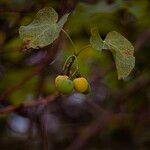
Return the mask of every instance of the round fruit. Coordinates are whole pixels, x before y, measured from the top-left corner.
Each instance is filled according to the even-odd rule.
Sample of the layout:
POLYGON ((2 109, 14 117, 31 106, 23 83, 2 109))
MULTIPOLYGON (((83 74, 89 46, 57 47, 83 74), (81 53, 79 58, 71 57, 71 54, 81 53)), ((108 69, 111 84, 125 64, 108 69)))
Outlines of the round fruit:
POLYGON ((60 82, 64 80, 64 79, 68 79, 68 76, 64 75, 58 75, 55 80, 55 86, 57 87, 59 83, 60 82))
POLYGON ((83 93, 83 94, 87 94, 91 93, 91 88, 89 84, 88 87, 86 91, 84 92, 83 93))
POLYGON ((68 79, 65 79, 63 80, 59 82, 58 81, 57 87, 58 91, 64 94, 68 94, 72 92, 73 90, 74 85, 72 81, 68 79))
POLYGON ((88 82, 85 78, 81 77, 79 78, 77 78, 73 80, 74 86, 76 90, 77 91, 83 93, 88 90, 88 86, 89 86, 88 82))

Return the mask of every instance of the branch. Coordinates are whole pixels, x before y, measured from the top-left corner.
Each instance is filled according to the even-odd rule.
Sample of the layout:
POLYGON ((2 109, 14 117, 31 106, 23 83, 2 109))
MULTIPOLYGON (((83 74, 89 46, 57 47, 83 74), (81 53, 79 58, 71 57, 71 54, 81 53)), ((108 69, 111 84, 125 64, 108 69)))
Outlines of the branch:
POLYGON ((53 101, 59 97, 61 95, 58 94, 54 94, 56 95, 51 95, 41 99, 42 100, 37 99, 33 100, 30 102, 26 102, 20 105, 21 106, 10 105, 4 108, 1 108, 0 110, 0 114, 7 113, 9 113, 23 108, 27 108, 34 107, 40 105, 44 105, 48 104, 48 103, 53 101))

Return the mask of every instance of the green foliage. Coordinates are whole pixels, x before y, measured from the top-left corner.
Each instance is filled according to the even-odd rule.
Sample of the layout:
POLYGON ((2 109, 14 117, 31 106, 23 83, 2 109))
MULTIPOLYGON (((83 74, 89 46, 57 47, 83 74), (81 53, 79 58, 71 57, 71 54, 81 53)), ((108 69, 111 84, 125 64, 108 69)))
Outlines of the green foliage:
POLYGON ((106 37, 105 41, 106 43, 110 48, 111 49, 116 51, 120 51, 122 54, 125 54, 129 52, 131 56, 132 54, 133 56, 134 51, 134 47, 132 45, 127 39, 117 32, 115 31, 111 31, 113 32, 109 32, 106 37))
POLYGON ((114 57, 115 61, 118 74, 118 77, 119 79, 127 77, 133 68, 135 64, 135 57, 133 56, 134 50, 134 48, 130 42, 124 37, 120 34, 114 31, 113 31, 109 33, 108 33, 105 40, 106 43, 109 47, 114 57))
POLYGON ((114 57, 115 61, 118 74, 118 79, 122 79, 128 76, 132 69, 134 68, 135 64, 135 58, 132 56, 123 56, 120 52, 116 52, 114 55, 114 57))
MULTIPOLYGON (((38 48, 46 46, 52 43, 59 36, 59 32, 60 32, 64 24, 67 20, 68 14, 65 14, 57 23, 58 17, 58 15, 54 9, 50 7, 49 7, 42 9, 37 13, 36 17, 33 21, 32 23, 27 26, 21 26, 19 30, 20 36, 23 40, 27 49, 30 48, 38 48)), ((118 79, 122 79, 128 76, 135 64, 135 58, 133 57, 134 49, 134 48, 130 42, 124 37, 120 34, 114 31, 109 33, 107 35, 105 40, 103 41, 98 32, 97 28, 95 28, 91 30, 91 35, 90 42, 92 47, 97 50, 108 49, 111 51, 114 57, 118 74, 118 79)))
POLYGON ((114 57, 118 74, 118 79, 122 79, 128 76, 131 71, 133 68, 135 64, 135 57, 133 55, 134 51, 134 47, 132 45, 127 39, 117 32, 115 31, 111 31, 113 32, 108 33, 104 41, 102 41, 101 37, 99 35, 98 30, 93 29, 95 30, 93 31, 92 29, 92 34, 90 40, 91 45, 94 49, 99 50, 105 49, 109 49, 112 53, 114 57))
POLYGON ((23 41, 25 44, 27 49, 32 48, 36 49, 39 48, 46 46, 50 44, 55 40, 57 39, 62 28, 64 24, 67 20, 68 14, 66 14, 58 21, 58 16, 57 12, 52 8, 50 7, 46 7, 48 8, 41 9, 37 14, 34 20, 29 25, 25 26, 21 26, 19 30, 20 37, 23 41), (58 22, 57 24, 57 20, 58 22))
POLYGON ((103 41, 100 36, 97 29, 95 28, 94 27, 91 31, 91 35, 92 35, 90 39, 90 43, 93 48, 97 50, 101 51, 103 46, 103 41))
MULTIPOLYGON (((74 42, 77 52, 82 48, 89 44, 90 31, 91 27, 97 27, 99 32, 97 35, 104 40, 107 34, 111 31, 116 31, 126 36, 127 40, 135 42, 136 66, 132 75, 124 80, 117 80, 117 75, 116 70, 111 67, 113 56, 117 66, 117 62, 123 66, 131 66, 130 57, 128 57, 129 64, 124 64, 127 58, 120 51, 120 49, 116 49, 103 42, 102 50, 95 50, 90 46, 80 53, 78 57, 79 71, 84 78, 89 79, 91 84, 92 94, 87 96, 74 92, 67 96, 61 96, 54 102, 27 108, 28 109, 21 108, 15 112, 10 113, 6 115, 0 115, 0 149, 9 149, 13 150, 20 149, 29 149, 36 150, 42 147, 38 136, 41 132, 39 123, 42 122, 42 127, 49 126, 47 138, 41 141, 50 141, 53 135, 53 139, 49 146, 53 149, 66 149, 74 144, 74 138, 79 130, 82 129, 84 134, 85 128, 94 124, 98 126, 102 124, 103 128, 94 134, 92 139, 87 139, 89 142, 84 147, 90 149, 149 149, 150 134, 149 131, 149 95, 150 88, 149 83, 150 71, 150 50, 149 32, 150 24, 149 0, 135 0, 131 1, 119 0, 97 0, 79 1, 73 0, 62 3, 58 0, 44 1, 40 0, 36 1, 24 0, 0 0, 0 22, 0 81, 0 97, 4 95, 18 83, 25 82, 19 87, 14 89, 4 97, 4 101, 0 105, 0 109, 11 108, 9 105, 19 105, 23 103, 35 103, 43 99, 47 96, 55 95, 56 91, 54 80, 57 75, 62 72, 60 71, 65 59, 73 53, 74 49, 66 38, 61 38, 58 47, 60 47, 60 51, 51 51, 51 48, 47 51, 35 50, 25 51, 21 51, 22 44, 18 38, 18 27, 22 25, 27 25, 31 23, 35 16, 36 11, 45 6, 50 6, 57 9, 61 14, 69 10, 73 11, 67 22, 66 30, 74 42), (38 73, 31 79, 23 80, 29 75, 33 73, 42 66, 45 67, 38 73), (31 135, 31 130, 36 131, 34 135, 34 142, 27 142, 26 137, 31 135), (24 128, 27 124, 21 121, 20 116, 29 118, 29 128, 24 128), (102 119, 98 119, 106 115, 106 122, 102 119), (47 62, 48 55, 50 55, 50 61, 47 62), (111 121, 107 121, 107 109, 108 111, 108 118, 111 121), (112 112, 116 117, 110 117, 112 112), (30 123, 34 122, 31 129, 30 123), (105 111, 101 111, 100 106, 105 111)), ((72 67, 72 71, 76 70, 75 62, 72 67)), ((56 24, 61 27, 61 20, 56 24)))

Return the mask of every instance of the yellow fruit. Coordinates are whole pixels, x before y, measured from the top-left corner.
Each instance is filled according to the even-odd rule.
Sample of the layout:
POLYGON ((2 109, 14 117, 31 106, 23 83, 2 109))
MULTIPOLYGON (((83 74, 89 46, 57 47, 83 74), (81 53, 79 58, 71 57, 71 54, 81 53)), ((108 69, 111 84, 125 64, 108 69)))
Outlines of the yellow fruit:
POLYGON ((55 86, 57 87, 60 82, 66 79, 68 79, 68 76, 64 75, 58 75, 55 80, 55 86))
POLYGON ((77 78, 73 80, 74 86, 74 87, 76 90, 77 91, 83 93, 86 91, 87 91, 88 87, 88 85, 89 85, 87 80, 85 78, 81 77, 79 78, 77 78))
POLYGON ((87 94, 91 93, 91 88, 89 84, 88 87, 86 91, 84 92, 83 93, 83 94, 87 94))

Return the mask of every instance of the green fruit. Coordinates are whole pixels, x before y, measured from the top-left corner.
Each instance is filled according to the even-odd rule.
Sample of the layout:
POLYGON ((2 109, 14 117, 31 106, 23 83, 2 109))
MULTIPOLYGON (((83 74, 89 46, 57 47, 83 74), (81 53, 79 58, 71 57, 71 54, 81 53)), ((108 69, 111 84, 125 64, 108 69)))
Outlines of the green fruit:
POLYGON ((57 87, 59 83, 60 82, 64 80, 64 79, 68 79, 68 76, 64 75, 58 75, 55 80, 55 86, 57 87))
POLYGON ((72 81, 68 79, 65 79, 61 81, 57 84, 57 87, 58 91, 64 94, 68 94, 72 92, 74 87, 74 85, 72 81))
POLYGON ((88 89, 88 85, 89 85, 87 80, 85 78, 81 77, 79 78, 77 78, 73 80, 74 86, 76 90, 77 91, 83 93, 87 91, 88 89))

